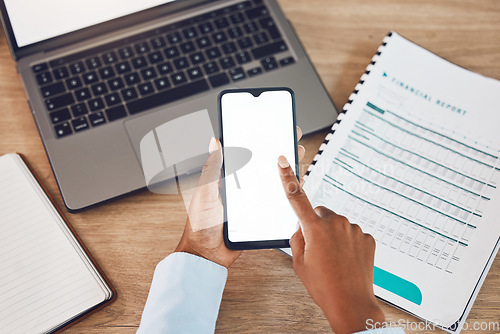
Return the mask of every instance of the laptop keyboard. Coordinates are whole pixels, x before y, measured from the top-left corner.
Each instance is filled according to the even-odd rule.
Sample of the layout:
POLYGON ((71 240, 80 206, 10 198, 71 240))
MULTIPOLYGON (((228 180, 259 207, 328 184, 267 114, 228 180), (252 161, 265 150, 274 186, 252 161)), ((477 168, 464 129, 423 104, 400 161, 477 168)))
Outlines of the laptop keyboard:
POLYGON ((161 105, 191 96, 236 81, 241 80, 294 63, 287 46, 262 0, 246 1, 118 41, 96 48, 32 66, 57 137, 63 137, 139 113, 161 105))

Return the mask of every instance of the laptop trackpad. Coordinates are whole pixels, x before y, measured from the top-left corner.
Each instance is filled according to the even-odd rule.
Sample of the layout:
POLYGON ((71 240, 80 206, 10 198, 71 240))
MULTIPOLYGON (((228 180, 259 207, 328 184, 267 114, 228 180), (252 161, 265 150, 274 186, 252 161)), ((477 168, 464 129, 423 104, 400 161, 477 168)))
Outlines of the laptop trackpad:
POLYGON ((174 115, 169 108, 168 112, 157 112, 124 122, 125 128, 133 146, 136 155, 143 170, 148 188, 157 183, 188 173, 199 171, 208 156, 208 149, 210 138, 215 135, 207 108, 187 114, 174 115))

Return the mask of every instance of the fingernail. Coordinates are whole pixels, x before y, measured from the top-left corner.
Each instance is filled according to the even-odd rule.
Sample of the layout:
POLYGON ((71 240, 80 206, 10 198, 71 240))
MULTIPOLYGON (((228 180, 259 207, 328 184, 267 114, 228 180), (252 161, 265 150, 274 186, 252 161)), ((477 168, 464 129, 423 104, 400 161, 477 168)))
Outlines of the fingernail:
POLYGON ((215 138, 213 137, 212 136, 210 141, 209 148, 209 153, 213 153, 212 152, 217 150, 218 148, 217 142, 215 138))
POLYGON ((286 168, 290 166, 289 163, 285 157, 286 156, 281 155, 278 159, 278 163, 281 168, 286 168))

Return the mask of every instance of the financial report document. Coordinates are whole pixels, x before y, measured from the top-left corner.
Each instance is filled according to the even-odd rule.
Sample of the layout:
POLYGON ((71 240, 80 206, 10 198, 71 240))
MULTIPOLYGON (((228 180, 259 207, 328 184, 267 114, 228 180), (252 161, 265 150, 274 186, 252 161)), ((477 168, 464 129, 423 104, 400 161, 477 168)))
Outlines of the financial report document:
POLYGON ((465 319, 498 249, 500 230, 500 139, 498 101, 500 94, 500 82, 477 74, 452 64, 392 32, 386 39, 345 107, 346 112, 339 115, 340 122, 334 125, 305 181, 304 188, 313 206, 323 205, 346 217, 353 223, 359 224, 365 233, 370 233, 376 240, 375 270, 374 285, 376 295, 422 318, 433 322, 452 331, 457 331, 465 319))

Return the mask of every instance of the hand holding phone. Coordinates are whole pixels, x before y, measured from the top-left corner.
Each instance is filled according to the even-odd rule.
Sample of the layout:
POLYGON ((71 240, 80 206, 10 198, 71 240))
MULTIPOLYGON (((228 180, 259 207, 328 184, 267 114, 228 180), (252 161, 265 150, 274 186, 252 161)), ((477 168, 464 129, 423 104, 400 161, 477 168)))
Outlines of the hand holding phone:
POLYGON ((244 89, 223 91, 219 97, 219 127, 224 155, 222 171, 222 198, 224 206, 224 239, 227 247, 231 249, 247 249, 289 247, 289 240, 297 228, 297 218, 284 193, 277 168, 278 156, 284 155, 299 176, 294 98, 292 90, 285 88, 270 88, 268 89, 244 89), (250 150, 252 155, 248 163, 238 170, 233 167, 241 165, 239 155, 228 149, 231 147, 240 147, 250 150))

